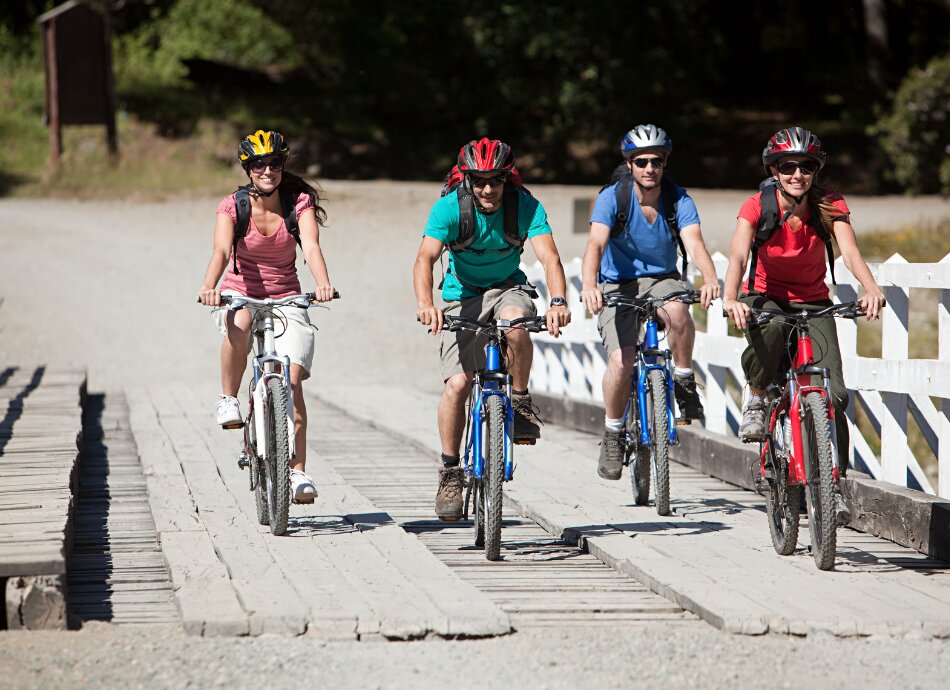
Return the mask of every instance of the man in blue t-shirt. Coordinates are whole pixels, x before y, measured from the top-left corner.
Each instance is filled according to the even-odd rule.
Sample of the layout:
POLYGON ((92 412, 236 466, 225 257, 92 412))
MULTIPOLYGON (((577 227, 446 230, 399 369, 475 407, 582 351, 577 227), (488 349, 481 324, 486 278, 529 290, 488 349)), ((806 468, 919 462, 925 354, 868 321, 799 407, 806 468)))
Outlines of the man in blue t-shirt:
MULTIPOLYGON (((539 202, 521 187, 511 148, 502 142, 485 138, 463 146, 443 197, 433 205, 413 271, 419 321, 441 337, 442 376, 446 386, 437 412, 442 449, 440 479, 435 505, 438 518, 457 521, 463 514, 463 472, 460 466, 460 447, 465 426, 465 408, 474 372, 484 367, 484 340, 471 331, 443 332, 444 314, 451 314, 481 321, 537 316, 533 290, 519 266, 523 243, 528 240, 544 269, 551 300, 546 316, 547 331, 556 337, 571 318, 565 299, 565 276, 545 211, 539 202), (433 267, 447 246, 449 250, 448 269, 441 287, 443 300, 449 304, 442 310, 433 305, 433 267)), ((507 332, 509 373, 512 378, 512 406, 514 410, 514 443, 533 444, 540 436, 540 421, 527 389, 534 349, 527 332, 519 328, 507 332)))
MULTIPOLYGON (((614 480, 620 479, 623 465, 622 425, 624 412, 630 393, 630 377, 636 358, 639 324, 634 309, 604 307, 604 294, 616 291, 634 297, 661 297, 688 287, 677 267, 677 243, 670 229, 665 210, 672 205, 683 246, 702 274, 701 302, 705 309, 719 294, 720 289, 714 265, 702 238, 699 218, 694 202, 682 188, 667 184, 668 195, 663 193, 661 180, 673 145, 665 131, 651 124, 637 126, 628 132, 620 146, 632 181, 626 226, 612 232, 618 218, 617 182, 600 192, 591 219, 588 245, 582 261, 582 300, 590 313, 598 315, 598 325, 608 356, 603 385, 605 412, 605 427, 598 465, 599 477, 614 480)), ((692 353, 696 331, 686 304, 673 300, 665 304, 659 315, 669 335, 669 346, 674 362, 674 393, 681 416, 687 419, 698 419, 704 416, 692 369, 692 353)))

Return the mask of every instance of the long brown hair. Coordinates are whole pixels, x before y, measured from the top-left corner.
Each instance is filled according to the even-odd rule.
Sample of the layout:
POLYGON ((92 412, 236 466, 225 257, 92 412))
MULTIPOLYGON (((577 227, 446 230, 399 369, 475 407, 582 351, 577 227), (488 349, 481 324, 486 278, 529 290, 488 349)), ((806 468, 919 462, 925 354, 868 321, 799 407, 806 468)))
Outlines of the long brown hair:
POLYGON ((835 206, 831 200, 840 196, 837 192, 826 187, 813 184, 808 193, 808 203, 811 211, 812 217, 822 224, 827 231, 829 236, 834 238, 834 219, 842 215, 841 209, 835 206))
POLYGON ((320 205, 322 189, 316 184, 312 184, 297 174, 285 169, 282 174, 280 187, 291 192, 295 199, 301 194, 307 194, 310 198, 313 204, 317 222, 321 226, 326 226, 327 214, 325 209, 320 205))

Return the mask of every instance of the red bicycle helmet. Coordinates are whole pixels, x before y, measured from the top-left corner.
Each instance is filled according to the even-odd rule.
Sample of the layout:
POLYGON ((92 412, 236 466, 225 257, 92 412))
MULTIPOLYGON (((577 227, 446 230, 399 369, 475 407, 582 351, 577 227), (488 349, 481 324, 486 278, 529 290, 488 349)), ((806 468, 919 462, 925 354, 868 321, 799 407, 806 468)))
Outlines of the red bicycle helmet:
POLYGON ((780 158, 789 155, 804 156, 818 163, 820 170, 826 162, 828 156, 823 149, 820 139, 813 133, 801 127, 793 127, 778 131, 770 138, 762 153, 762 158, 766 174, 771 175, 770 167, 780 158))
POLYGON ((463 173, 489 173, 499 171, 510 172, 514 166, 514 157, 511 147, 499 140, 491 140, 486 137, 479 140, 473 140, 461 148, 458 158, 458 170, 463 173))

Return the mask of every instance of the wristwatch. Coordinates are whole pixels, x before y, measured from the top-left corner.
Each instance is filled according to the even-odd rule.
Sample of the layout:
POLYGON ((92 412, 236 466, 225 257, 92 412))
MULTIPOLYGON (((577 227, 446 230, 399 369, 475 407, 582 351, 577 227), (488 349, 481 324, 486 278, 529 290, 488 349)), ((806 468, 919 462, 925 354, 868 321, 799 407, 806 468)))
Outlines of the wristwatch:
POLYGON ((550 301, 550 307, 561 306, 566 306, 567 303, 564 297, 553 297, 550 301))

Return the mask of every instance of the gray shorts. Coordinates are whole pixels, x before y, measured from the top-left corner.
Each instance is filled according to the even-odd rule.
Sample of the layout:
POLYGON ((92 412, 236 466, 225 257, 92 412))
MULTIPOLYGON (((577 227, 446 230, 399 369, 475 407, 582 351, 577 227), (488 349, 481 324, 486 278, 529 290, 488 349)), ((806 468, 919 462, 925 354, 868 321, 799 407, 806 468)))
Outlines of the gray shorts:
MULTIPOLYGON (((639 337, 639 312, 629 307, 605 307, 598 317, 598 328, 608 355, 620 348, 637 346, 639 337)), ((688 289, 687 284, 681 278, 679 273, 662 276, 640 278, 619 284, 599 284, 600 288, 605 295, 616 292, 632 297, 661 297, 677 291, 688 289)))
MULTIPOLYGON (((524 316, 537 316, 537 310, 532 297, 525 290, 523 286, 488 289, 484 294, 461 301, 450 302, 444 310, 446 314, 460 316, 481 321, 496 320, 501 310, 506 307, 514 307, 524 312, 524 316)), ((484 347, 487 343, 485 337, 468 330, 452 332, 445 330, 442 334, 440 347, 441 365, 443 381, 459 373, 476 371, 484 367, 485 361, 484 347)))
MULTIPOLYGON (((300 365, 303 369, 302 380, 309 379, 313 362, 315 347, 315 335, 309 319, 308 310, 297 307, 283 307, 275 310, 275 334, 279 336, 275 340, 275 349, 279 355, 289 357, 291 363, 300 365), (285 333, 281 324, 276 318, 278 313, 283 314, 287 321, 287 327, 285 333)), ((222 335, 227 336, 227 317, 236 313, 223 310, 211 312, 216 324, 222 335)), ((225 290, 222 294, 239 295, 236 291, 225 290)), ((253 337, 249 343, 249 352, 253 345, 253 337)), ((253 315, 254 307, 247 307, 253 315)))

